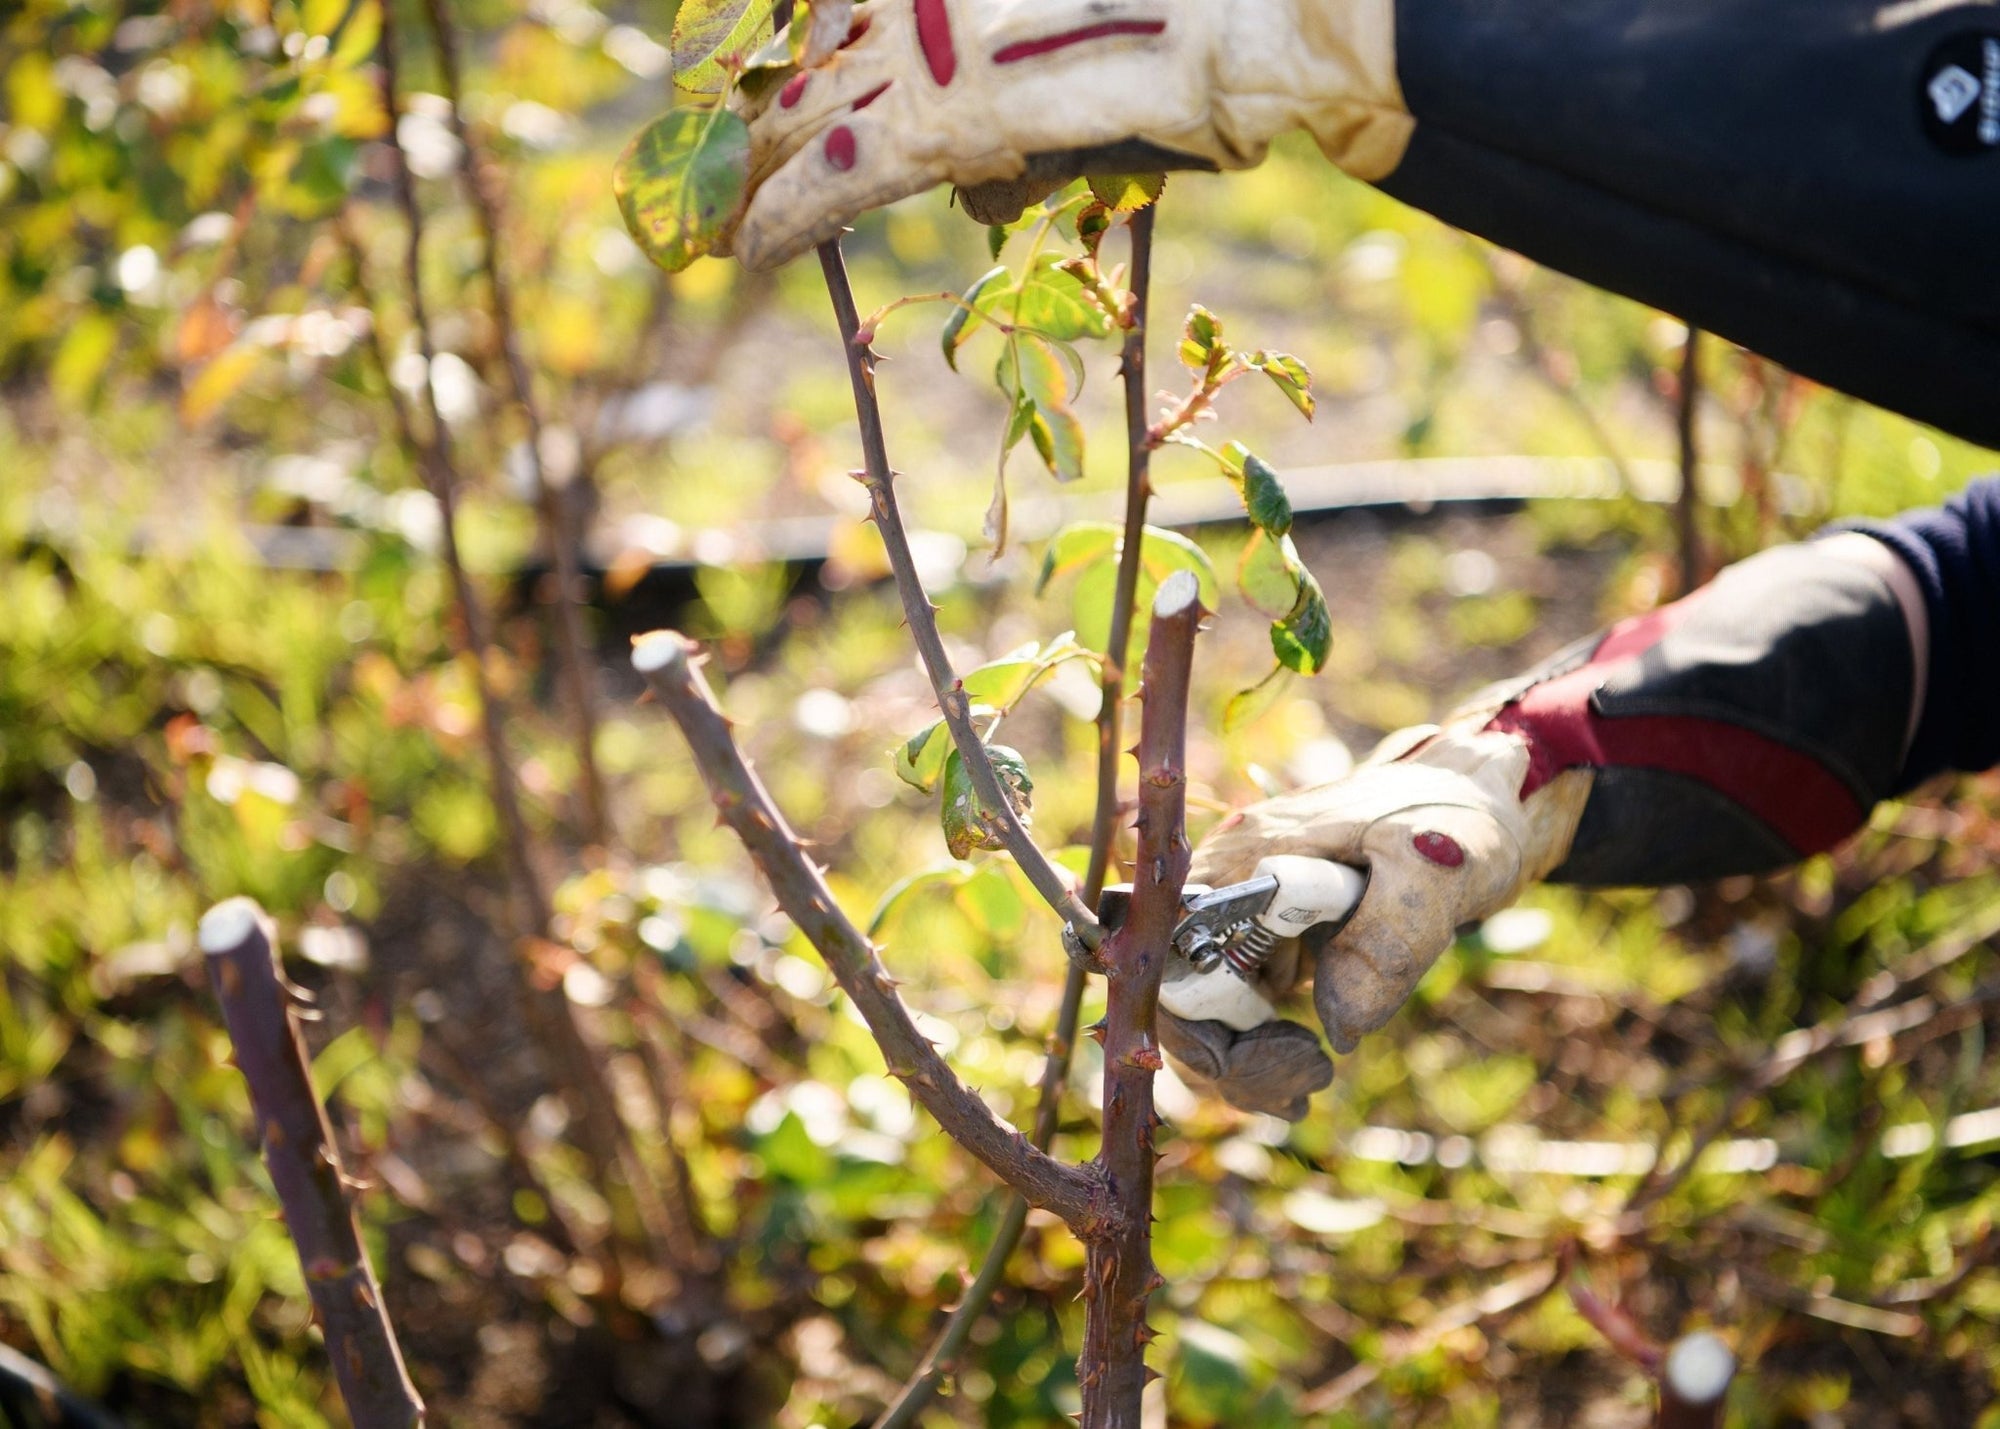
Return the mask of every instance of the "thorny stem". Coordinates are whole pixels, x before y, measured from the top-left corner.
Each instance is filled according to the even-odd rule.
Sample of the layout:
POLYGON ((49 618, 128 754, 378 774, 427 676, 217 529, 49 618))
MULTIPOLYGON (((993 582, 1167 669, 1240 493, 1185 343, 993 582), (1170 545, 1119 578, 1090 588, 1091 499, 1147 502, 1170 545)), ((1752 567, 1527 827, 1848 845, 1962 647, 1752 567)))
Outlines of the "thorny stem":
POLYGON ((1702 333, 1698 327, 1688 325, 1679 376, 1676 407, 1676 424, 1680 463, 1680 480, 1675 511, 1679 553, 1680 595, 1691 593, 1700 581, 1702 563, 1698 523, 1698 451, 1696 419, 1700 390, 1699 357, 1702 333))
MULTIPOLYGON (((1128 460, 1124 539, 1115 586, 1108 658, 1103 667, 1101 703, 1097 719, 1097 792, 1082 900, 1094 908, 1104 886, 1116 838, 1125 652, 1129 642, 1150 489, 1149 472, 1152 444, 1147 440, 1145 343, 1155 209, 1151 205, 1133 214, 1130 223, 1132 251, 1131 294, 1121 364, 1126 413, 1128 460)), ((921 1363, 873 1429, 906 1429, 929 1402, 1002 1282, 1008 1262, 1025 1229, 1028 1205, 1017 1196, 1010 1204, 974 1278, 921 1363)), ((1072 1059, 1086 976, 1084 967, 1073 962, 1067 969, 1061 1003, 1044 1062, 1031 1141, 1042 1150, 1050 1146, 1059 1118, 1061 1095, 1072 1059)))
POLYGON ((966 769, 984 816, 1041 897, 1092 946, 1102 937, 1094 915, 1078 898, 1070 883, 1031 839, 1003 788, 970 716, 970 703, 944 649, 932 606, 919 578, 898 507, 879 405, 874 390, 874 354, 856 339, 860 322, 837 239, 821 244, 818 251, 846 355, 862 439, 864 468, 859 477, 870 495, 872 516, 884 543, 910 632, 933 688, 941 714, 966 769))
MULTIPOLYGON (((423 387, 429 420, 427 440, 419 437, 407 409, 398 411, 398 426, 440 511, 440 544, 462 622, 464 651, 469 656, 480 710, 481 733, 521 943, 547 936, 552 908, 533 856, 516 777, 506 746, 505 716, 489 672, 490 644, 486 612, 463 562, 457 542, 457 480, 449 437, 432 378, 436 353, 421 281, 422 214, 410 165, 398 137, 400 102, 397 33, 393 5, 382 5, 379 46, 381 96, 387 121, 385 142, 393 160, 394 193, 405 223, 404 269, 413 331, 423 366, 423 387)), ((609 1085, 561 987, 542 989, 524 986, 525 1016, 560 1085, 569 1093, 583 1131, 584 1149, 603 1168, 620 1165, 650 1239, 657 1245, 665 1241, 663 1209, 618 1117, 609 1085)))
POLYGON ((425 10, 436 45, 452 131, 460 145, 460 167, 466 193, 479 225, 493 318, 513 397, 525 420, 527 457, 534 484, 536 506, 557 579, 558 665, 563 680, 579 769, 584 838, 601 846, 610 834, 609 812, 595 754, 597 716, 586 652, 589 648, 578 597, 581 577, 562 488, 552 482, 546 466, 541 415, 514 321, 511 291, 501 264, 498 204, 483 178, 479 153, 464 121, 457 36, 444 0, 426 0, 425 10))
POLYGON ((723 821, 737 834, 775 894, 780 907, 820 953, 833 977, 854 1004, 883 1053, 890 1074, 902 1080, 951 1137, 1034 1204, 1054 1212, 1081 1235, 1100 1226, 1107 1211, 1098 1177, 1087 1168, 1065 1165, 1032 1145, 965 1086, 912 1021, 873 945, 835 901, 822 876, 742 755, 695 659, 697 647, 676 632, 658 630, 637 640, 632 663, 682 731, 723 821))
POLYGON ((1163 1283, 1150 1254, 1155 1150, 1154 1075, 1164 1064, 1155 1032, 1157 1001, 1191 857, 1185 830, 1185 759, 1187 708, 1194 641, 1205 612, 1192 574, 1178 571, 1160 586, 1143 663, 1136 862, 1130 912, 1101 948, 1108 983, 1104 1030, 1103 1136, 1096 1167, 1119 1214, 1105 1234, 1087 1240, 1084 1290, 1086 1321, 1078 1374, 1082 1397, 1081 1429, 1139 1429, 1142 1395, 1151 1373, 1145 1362, 1145 1345, 1155 1336, 1145 1319, 1149 1295, 1163 1283))
POLYGON ((278 963, 273 927, 261 907, 240 897, 215 906, 200 922, 200 941, 233 1046, 235 1063, 248 1084, 263 1156, 297 1250, 336 1381, 356 1429, 400 1429, 425 1423, 425 1408, 408 1375, 375 1275, 366 1255, 332 1129, 310 1077, 308 1056, 278 963))

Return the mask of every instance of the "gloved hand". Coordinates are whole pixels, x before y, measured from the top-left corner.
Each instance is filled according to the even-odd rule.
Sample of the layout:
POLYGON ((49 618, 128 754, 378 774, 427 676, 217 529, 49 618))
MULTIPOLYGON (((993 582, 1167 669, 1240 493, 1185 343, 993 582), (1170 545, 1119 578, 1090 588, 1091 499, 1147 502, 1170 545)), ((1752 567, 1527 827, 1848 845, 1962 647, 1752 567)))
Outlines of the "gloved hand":
MULTIPOLYGON (((1252 805, 1213 830, 1195 852, 1191 879, 1218 887, 1250 877, 1261 859, 1273 854, 1302 854, 1365 869, 1369 880, 1359 906, 1335 938, 1281 944, 1262 970, 1259 989, 1274 1004, 1310 974, 1319 1015, 1337 1051, 1352 1051, 1360 1035, 1380 1027, 1404 1002, 1462 925, 1500 910, 1564 859, 1591 783, 1591 770, 1566 770, 1524 799, 1520 792, 1529 767, 1529 747, 1519 735, 1480 729, 1470 718, 1447 730, 1417 729, 1392 737, 1384 753, 1415 749, 1397 758, 1376 757, 1346 779, 1252 805)), ((1331 1064, 1310 1029, 1278 1020, 1240 1034, 1217 1022, 1188 1022, 1161 1011, 1161 1041, 1191 1083, 1245 1109, 1298 1119, 1310 1094, 1331 1082, 1331 1064)))
MULTIPOLYGON (((1309 974, 1320 1017, 1335 1048, 1344 1052, 1395 1013, 1462 924, 1491 915, 1535 880, 1650 886, 1766 871, 1833 846, 1865 820, 1869 806, 1930 770, 1904 767, 1922 710, 1930 627, 1911 571, 1879 540, 1853 532, 1753 556, 1682 601, 1621 623, 1478 698, 1445 726, 1395 734, 1350 778, 1255 805, 1215 829, 1194 853, 1192 879, 1218 886, 1245 879, 1268 854, 1306 854, 1366 869, 1370 878, 1355 913, 1337 935, 1305 948, 1280 949, 1264 966, 1260 991, 1274 1004, 1309 974)), ((1161 1014, 1161 1041, 1194 1081, 1244 1108, 1297 1118, 1332 1070, 1307 1028, 1275 1020, 1241 1034, 1218 1022, 1189 1023, 1161 1014)))
POLYGON ((1399 161, 1412 127, 1393 71, 1393 0, 872 0, 859 9, 851 39, 831 60, 755 97, 736 97, 751 133, 751 199, 729 246, 752 269, 770 268, 834 235, 859 213, 948 180, 962 187, 1016 181, 1012 209, 1077 173, 1188 167, 1240 168, 1260 163, 1272 137, 1290 128, 1307 127, 1330 158, 1358 178, 1380 178, 1399 161))

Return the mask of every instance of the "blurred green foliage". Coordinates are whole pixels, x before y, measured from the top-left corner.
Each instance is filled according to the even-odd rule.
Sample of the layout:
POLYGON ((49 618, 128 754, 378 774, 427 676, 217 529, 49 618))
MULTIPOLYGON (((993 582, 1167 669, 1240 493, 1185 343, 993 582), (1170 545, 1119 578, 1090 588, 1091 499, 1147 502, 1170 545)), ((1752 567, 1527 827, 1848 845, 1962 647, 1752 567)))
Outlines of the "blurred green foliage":
MULTIPOLYGON (((572 835, 574 760, 548 696, 542 612, 512 604, 493 663, 538 838, 566 878, 537 974, 561 984, 606 1046, 623 1106, 662 1179, 678 1146, 723 1287, 701 1321, 578 1164, 514 1010, 474 691, 436 555, 437 520, 387 417, 387 387, 438 389, 467 473, 463 544, 490 594, 536 551, 476 236, 419 14, 402 15, 412 93, 402 131, 431 224, 423 271, 442 358, 415 367, 372 54, 381 27, 370 0, 109 7, 28 0, 6 12, 0 129, 0 1334, 137 1424, 306 1425, 339 1419, 189 930, 208 901, 249 892, 273 910, 327 1017, 310 1032, 416 1376, 444 1423, 615 1423, 705 1402, 784 1427, 862 1422, 910 1369, 999 1220, 994 1186, 915 1112, 797 934, 771 913, 673 739, 607 657, 599 757, 614 785, 621 844, 590 850, 572 835), (699 1366, 662 1388, 646 1370, 692 1334, 699 1366)), ((1882 811, 1852 847, 1779 880, 1643 895, 1535 894, 1528 914, 1470 935, 1292 1131, 1172 1094, 1158 1233, 1168 1414, 1175 1425, 1316 1423, 1478 1426, 1633 1412, 1638 1384, 1556 1292, 1485 1318, 1459 1307, 1572 1244, 1656 1334, 1717 1322, 1750 1361, 1732 1424, 1981 1424, 2000 1372, 2000 1277, 1967 1261, 1991 1250, 1993 1129, 1963 1118, 2000 1102, 1984 1050, 2000 830, 1990 781, 1882 811), (1739 1106, 1730 1090, 1798 1029, 1841 1016, 1878 972, 1970 929, 1973 949, 1920 981, 1935 1015, 1819 1054, 1739 1106), (1719 1151, 1632 1226, 1618 1216, 1651 1146, 1677 1155, 1713 1124, 1719 1151)), ((667 14, 482 2, 468 8, 468 124, 492 164, 523 342, 607 592, 605 626, 677 617, 715 644, 717 683, 765 777, 858 918, 877 908, 886 959, 963 1075, 1007 1115, 1026 1118, 1060 979, 1056 927, 1001 861, 948 862, 930 804, 898 786, 888 753, 932 720, 854 486, 844 375, 813 271, 754 278, 713 260, 662 280, 627 238, 607 176, 620 143, 665 102, 667 14), (766 557, 772 515, 822 519, 834 554, 816 591, 766 557), (648 608, 643 570, 662 555, 699 564, 686 615, 648 608)), ((1155 315, 1206 305, 1238 336, 1310 365, 1320 419, 1301 424, 1282 384, 1232 393, 1231 429, 1277 471, 1356 459, 1603 455, 1641 477, 1670 460, 1678 324, 1457 236, 1286 146, 1254 173, 1172 179, 1161 210, 1155 315)), ((1265 618, 1236 604, 1202 643, 1192 772, 1205 810, 1332 771, 1370 740, 1672 591, 1670 520, 1649 501, 1543 501, 1509 516, 1295 518, 1289 535, 1331 609, 1325 671, 1226 721, 1231 698, 1271 668, 1265 618)), ((990 673, 1034 780, 1036 831, 1072 858, 1091 817, 1090 660, 1061 660, 1017 692, 1023 648, 1104 628, 1079 571, 1035 594, 1051 533, 1123 481, 1110 357, 1093 347, 1070 408, 1089 435, 1072 487, 1016 474, 1017 549, 993 563, 975 550, 1007 401, 951 372, 927 318, 884 324, 882 398, 956 663, 990 673)), ((1710 342, 1702 426, 1712 564, 1847 514, 1902 510, 1956 488, 1988 457, 1710 342)), ((1000 1301, 927 1423, 1044 1425, 1073 1405, 1078 1248, 1037 1217, 1000 1301)), ((984 236, 933 195, 866 220, 848 250, 865 303, 964 287, 991 263, 984 236)), ((1089 1153, 1097 1069, 1084 1045, 1057 1150, 1089 1153)), ((1216 527, 1161 557, 1236 572, 1251 533, 1216 527)), ((1162 451, 1161 487, 1215 475, 1198 451, 1162 451)))

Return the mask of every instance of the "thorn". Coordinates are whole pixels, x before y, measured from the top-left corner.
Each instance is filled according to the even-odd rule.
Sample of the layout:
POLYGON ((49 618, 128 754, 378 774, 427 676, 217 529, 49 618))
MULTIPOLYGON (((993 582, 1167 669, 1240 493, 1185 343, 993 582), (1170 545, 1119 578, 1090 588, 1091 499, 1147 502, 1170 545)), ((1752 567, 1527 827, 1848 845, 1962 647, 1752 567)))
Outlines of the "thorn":
POLYGON ((1148 1039, 1136 1047, 1122 1060, 1127 1065, 1149 1071, 1160 1071, 1164 1065, 1159 1047, 1148 1039))
POLYGON ((1143 1369, 1142 1385, 1148 1385, 1157 1380, 1161 1379, 1163 1376, 1161 1371, 1147 1364, 1143 1369))
POLYGON ((1107 1031, 1107 1024, 1105 1020, 1101 1019, 1085 1028, 1087 1035, 1101 1045, 1105 1042, 1107 1031))

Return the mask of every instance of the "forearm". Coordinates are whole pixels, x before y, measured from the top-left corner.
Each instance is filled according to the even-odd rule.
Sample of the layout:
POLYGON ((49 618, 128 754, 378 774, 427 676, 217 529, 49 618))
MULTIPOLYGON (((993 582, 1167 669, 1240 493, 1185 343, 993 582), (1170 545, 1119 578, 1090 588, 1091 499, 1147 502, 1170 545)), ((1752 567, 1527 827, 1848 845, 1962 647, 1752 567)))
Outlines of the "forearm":
POLYGON ((1909 583, 1919 591, 1924 625, 1921 707, 1897 787, 1899 793, 1945 770, 1978 771, 2000 764, 2000 475, 1977 480, 1941 507, 1913 512, 1889 522, 1855 523, 1856 528, 1894 551, 1909 583))
POLYGON ((1520 738, 1529 753, 1523 800, 1565 770, 1589 771, 1591 790, 1553 880, 1594 884, 1659 884, 1765 871, 1834 846, 1864 822, 1874 804, 1946 768, 1979 769, 2000 761, 2000 686, 1991 656, 2000 646, 2000 479, 1987 479, 1943 508, 1762 553, 1680 602, 1614 626, 1518 681, 1490 692, 1460 722, 1520 738))
POLYGON ((1407 153, 1380 185, 1395 196, 1544 263, 1687 318, 1816 378, 1984 443, 2000 446, 2000 405, 1992 386, 2000 351, 2000 119, 1981 129, 1988 100, 2000 107, 2000 5, 1987 0, 1888 6, 1855 0, 1398 0, 1395 64, 1416 127, 1407 153), (1961 111, 1951 75, 1934 97, 1929 85, 1956 62, 1984 88, 1961 111))

